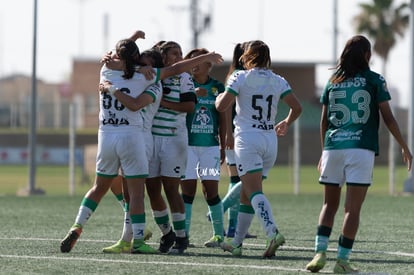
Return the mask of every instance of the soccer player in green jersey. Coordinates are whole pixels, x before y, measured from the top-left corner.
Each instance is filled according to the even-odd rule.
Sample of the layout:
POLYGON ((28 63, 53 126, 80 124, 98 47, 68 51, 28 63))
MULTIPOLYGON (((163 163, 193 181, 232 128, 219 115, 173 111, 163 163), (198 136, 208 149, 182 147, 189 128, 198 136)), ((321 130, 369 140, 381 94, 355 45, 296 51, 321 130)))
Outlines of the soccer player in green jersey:
POLYGON ((345 183, 347 187, 344 209, 344 218, 341 233, 338 242, 337 259, 333 272, 345 274, 358 272, 358 270, 350 265, 349 258, 359 226, 360 211, 368 189, 372 182, 372 177, 375 156, 379 154, 378 132, 380 113, 386 126, 401 147, 403 160, 410 171, 412 163, 412 155, 400 132, 398 124, 393 115, 389 103, 391 98, 384 77, 370 70, 369 63, 371 56, 371 44, 364 36, 356 35, 347 41, 335 70, 328 82, 321 97, 322 109, 320 128, 322 152, 318 167, 320 173, 319 182, 324 185, 324 201, 319 217, 317 232, 315 240, 315 257, 307 264, 306 269, 316 273, 326 265, 326 253, 336 214, 339 206, 342 188, 345 183))
MULTIPOLYGON (((181 182, 182 197, 184 201, 186 217, 186 231, 189 235, 192 212, 192 204, 196 193, 197 185, 197 180, 200 179, 203 186, 203 191, 209 210, 213 231, 213 237, 203 244, 207 247, 218 247, 223 240, 223 209, 221 200, 218 193, 218 187, 220 176, 220 166, 224 161, 225 155, 224 146, 226 134, 226 120, 225 113, 219 113, 215 107, 215 100, 218 94, 224 92, 224 85, 220 82, 209 75, 212 68, 213 64, 209 62, 205 62, 192 68, 191 73, 194 83, 197 96, 197 101, 194 112, 187 113, 186 121, 189 139, 188 140, 189 144, 187 162, 184 179, 181 182)), ((186 56, 185 59, 191 58, 208 53, 208 50, 203 48, 191 50, 186 56)))

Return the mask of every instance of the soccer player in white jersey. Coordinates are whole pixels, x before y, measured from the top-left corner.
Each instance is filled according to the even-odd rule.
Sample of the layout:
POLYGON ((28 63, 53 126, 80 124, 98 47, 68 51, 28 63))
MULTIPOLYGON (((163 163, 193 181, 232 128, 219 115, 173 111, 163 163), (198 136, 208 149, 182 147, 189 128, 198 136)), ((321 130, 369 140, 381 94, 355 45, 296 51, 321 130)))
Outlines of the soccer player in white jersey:
POLYGON ((269 47, 262 41, 257 40, 249 42, 241 58, 245 69, 238 71, 227 80, 225 93, 219 95, 216 101, 217 111, 225 112, 236 100, 236 115, 234 121, 235 128, 234 133, 235 140, 234 149, 238 172, 242 182, 237 227, 234 239, 229 242, 221 242, 221 248, 239 257, 242 253, 242 244, 254 216, 256 215, 267 237, 267 245, 262 257, 267 258, 273 257, 277 248, 285 242, 285 238, 279 231, 273 216, 271 206, 262 189, 262 180, 267 177, 268 172, 275 163, 277 154, 277 135, 284 136, 289 127, 300 115, 302 108, 300 103, 286 80, 272 72, 269 47), (277 104, 281 98, 290 108, 288 115, 276 125, 277 104))
POLYGON ((113 178, 118 176, 118 171, 121 167, 127 183, 130 202, 130 212, 133 236, 131 253, 153 253, 157 251, 144 242, 143 235, 145 224, 144 192, 145 188, 145 180, 148 175, 148 162, 145 151, 145 145, 142 141, 143 137, 143 118, 135 112, 144 106, 144 104, 135 110, 131 110, 117 100, 113 93, 125 92, 133 97, 138 97, 146 87, 159 80, 146 80, 142 74, 135 73, 135 67, 139 58, 139 49, 133 40, 123 39, 116 44, 116 52, 123 70, 113 70, 103 65, 101 71, 100 84, 108 80, 113 84, 109 93, 100 93, 100 102, 98 144, 95 184, 86 194, 81 204, 74 224, 67 235, 62 241, 60 248, 62 252, 70 252, 79 237, 86 222, 96 209, 100 201, 111 186, 113 178))
MULTIPOLYGON (((186 124, 186 114, 194 110, 196 99, 193 82, 189 73, 182 73, 163 80, 163 97, 160 108, 154 118, 152 130, 154 137, 154 147, 155 151, 152 159, 150 162, 150 169, 149 176, 146 183, 147 191, 150 201, 154 218, 162 233, 159 249, 160 252, 165 253, 171 252, 178 253, 183 253, 188 246, 188 237, 185 231, 185 214, 184 203, 179 191, 180 183, 185 171, 187 159, 188 138, 186 124), (163 188, 167 198, 171 213, 173 228, 170 223, 169 212, 161 193, 163 188)), ((169 66, 183 60, 181 47, 178 43, 171 41, 162 41, 155 46, 160 50, 163 57, 164 65, 169 66)))
POLYGON ((104 65, 101 72, 101 83, 108 81, 112 84, 109 88, 109 93, 101 93, 100 98, 100 129, 98 137, 97 173, 94 186, 86 195, 82 202, 74 224, 65 238, 61 241, 61 252, 69 252, 75 244, 81 233, 84 225, 110 187, 113 179, 118 175, 118 169, 121 168, 127 180, 130 200, 130 211, 133 235, 132 253, 152 253, 156 251, 144 243, 143 236, 145 223, 144 200, 144 189, 145 179, 148 174, 148 163, 145 146, 142 135, 144 125, 142 116, 135 112, 153 101, 152 96, 145 96, 146 100, 139 100, 139 95, 143 92, 145 87, 157 82, 161 79, 187 70, 200 62, 208 61, 215 63, 223 62, 220 54, 212 53, 184 62, 166 68, 154 69, 155 77, 151 80, 146 80, 142 74, 134 74, 139 56, 139 51, 134 41, 125 38, 122 43, 117 43, 117 56, 123 65, 125 76, 128 80, 123 79, 123 73, 115 66, 115 70, 109 69, 104 65), (121 102, 121 98, 129 97, 135 99, 127 109, 121 102), (108 141, 107 136, 114 136, 121 133, 121 138, 117 137, 108 141), (129 135, 132 141, 124 139, 124 132, 129 135), (112 141, 118 144, 105 146, 112 141), (116 152, 116 146, 124 146, 116 152), (126 53, 135 54, 132 56, 125 56, 126 53), (133 127, 136 131, 128 131, 133 127), (144 173, 136 175, 140 170, 144 173))
MULTIPOLYGON (((234 153, 234 129, 232 120, 234 119, 235 113, 235 103, 226 113, 226 136, 225 149, 227 170, 230 177, 228 191, 222 200, 224 214, 228 209, 228 226, 226 234, 226 238, 234 238, 240 202, 240 197, 241 183, 240 178, 238 175, 234 153)), ((244 69, 242 62, 240 60, 241 55, 243 54, 248 42, 238 43, 234 46, 232 62, 229 68, 226 80, 238 71, 244 69)), ((247 232, 245 238, 256 238, 257 236, 247 232)), ((210 213, 208 213, 208 219, 211 220, 210 213)))
MULTIPOLYGON (((156 59, 157 61, 155 65, 164 68, 156 69, 155 74, 160 76, 158 77, 162 79, 190 70, 192 67, 204 62, 208 62, 215 64, 222 62, 222 58, 219 54, 213 53, 204 54, 193 58, 175 63, 169 67, 163 67, 162 55, 158 52, 158 49, 152 49, 149 51, 151 54, 152 60, 156 59)), ((124 228, 121 240, 109 247, 103 249, 105 253, 121 253, 128 249, 128 213, 125 212, 124 228)), ((129 95, 121 93, 115 93, 117 99, 133 109, 135 100, 139 102, 143 100, 139 98, 135 99, 131 98, 129 95)), ((153 121, 154 116, 154 112, 158 112, 159 110, 155 110, 155 106, 152 104, 145 107, 145 116, 149 115, 151 112, 150 119, 144 119, 145 124, 144 128, 149 128, 150 120, 153 121), (150 106, 152 110, 147 110, 150 106)), ((166 243, 166 237, 162 238, 159 251, 166 252, 163 248, 166 243)), ((171 244, 170 247, 175 241, 174 231, 173 234, 168 234, 167 237, 171 244)), ((144 233, 144 237, 149 237, 152 233, 146 229, 144 233)), ((106 55, 103 60, 111 60, 111 56, 106 55)), ((115 196, 119 197, 123 200, 127 200, 127 197, 123 198, 120 194, 115 196)), ((121 192, 119 187, 117 187, 117 195, 121 192)), ((145 58, 147 51, 142 54, 142 58, 145 58)), ((138 70, 141 71, 147 71, 145 67, 138 70)), ((151 151, 151 159, 153 155, 151 151)), ((147 147, 150 147, 148 142, 147 147)), ((125 207, 126 211, 127 207, 125 207)))
MULTIPOLYGON (((134 102, 142 101, 144 96, 149 96, 148 100, 152 100, 152 103, 145 106, 145 108, 140 109, 140 114, 143 118, 144 126, 143 136, 148 160, 152 159, 153 149, 153 138, 151 130, 153 118, 159 107, 162 96, 162 88, 161 83, 159 80, 158 82, 147 87, 142 95, 134 101, 131 96, 123 97, 122 93, 116 93, 118 100, 128 108, 135 109, 134 102)), ((132 228, 130 222, 128 190, 125 179, 121 176, 115 179, 111 187, 111 190, 120 203, 124 210, 124 222, 122 234, 119 241, 113 245, 103 248, 103 253, 124 253, 130 251, 132 236, 132 228)), ((157 68, 162 68, 163 67, 162 57, 158 50, 150 49, 141 53, 139 61, 140 65, 144 66, 149 66, 157 68)), ((152 236, 152 232, 146 228, 144 232, 144 240, 148 239, 152 236)), ((109 90, 111 84, 105 82, 101 90, 105 92, 109 90)))
POLYGON ((322 108, 321 119, 321 136, 322 154, 318 165, 318 169, 320 173, 319 182, 324 185, 324 202, 320 212, 315 240, 315 257, 307 264, 306 269, 316 273, 326 265, 326 254, 335 216, 339 206, 342 186, 346 184, 346 192, 342 230, 338 241, 337 258, 333 271, 338 274, 357 273, 357 269, 349 264, 349 258, 359 226, 360 212, 369 187, 372 183, 372 177, 375 156, 379 154, 378 131, 380 120, 380 112, 386 126, 401 147, 403 160, 410 171, 412 163, 412 155, 400 132, 398 124, 393 115, 389 103, 391 98, 384 77, 370 70, 369 63, 371 56, 371 45, 368 39, 360 35, 356 35, 348 40, 341 55, 335 71, 326 85, 321 97, 322 108))

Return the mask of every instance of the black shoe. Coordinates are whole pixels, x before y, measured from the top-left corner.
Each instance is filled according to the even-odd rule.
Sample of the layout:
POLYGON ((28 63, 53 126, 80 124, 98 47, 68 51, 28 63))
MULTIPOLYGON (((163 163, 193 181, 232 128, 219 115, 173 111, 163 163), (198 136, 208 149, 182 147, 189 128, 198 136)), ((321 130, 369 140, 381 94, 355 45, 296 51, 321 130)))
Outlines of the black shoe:
POLYGON ((174 231, 171 228, 170 232, 162 236, 160 241, 160 245, 158 249, 161 253, 168 253, 171 247, 173 246, 176 239, 176 235, 174 231))
POLYGON ((253 239, 257 238, 257 235, 251 234, 248 232, 247 233, 245 236, 245 238, 251 238, 249 239, 255 238, 253 239))
POLYGON ((189 244, 189 240, 187 236, 185 237, 176 237, 175 244, 172 248, 170 252, 176 254, 183 254, 186 249, 187 249, 189 244))
POLYGON ((61 252, 63 253, 67 253, 71 251, 77 240, 79 238, 83 228, 73 227, 68 233, 65 237, 61 242, 60 247, 61 252))

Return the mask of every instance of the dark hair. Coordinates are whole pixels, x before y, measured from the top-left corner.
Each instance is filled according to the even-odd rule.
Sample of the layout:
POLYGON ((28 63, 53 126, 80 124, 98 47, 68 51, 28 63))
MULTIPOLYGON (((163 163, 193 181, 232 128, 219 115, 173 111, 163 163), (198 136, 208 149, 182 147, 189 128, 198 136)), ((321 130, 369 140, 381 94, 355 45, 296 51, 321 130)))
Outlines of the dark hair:
MULTIPOLYGON (((162 56, 158 49, 152 48, 150 49, 145 51, 141 53, 140 57, 147 57, 151 59, 151 66, 156 68, 160 68, 164 67, 162 56)), ((143 65, 147 65, 145 64, 140 64, 143 65)))
POLYGON ((209 51, 207 49, 203 48, 196 48, 192 50, 188 53, 187 54, 184 58, 185 59, 189 59, 195 56, 196 54, 196 56, 209 53, 209 51))
POLYGON ((336 70, 330 79, 332 83, 337 83, 342 81, 348 78, 353 77, 358 73, 367 69, 369 69, 369 60, 371 56, 371 45, 368 39, 361 35, 356 35, 349 39, 346 44, 340 57, 338 64, 335 68, 336 70))
POLYGON ((171 41, 159 41, 158 43, 153 46, 153 48, 158 48, 161 54, 162 55, 166 55, 170 49, 174 48, 178 48, 181 49, 181 47, 177 42, 171 41))
POLYGON ((250 69, 256 67, 266 68, 270 68, 271 63, 270 52, 269 48, 263 41, 259 40, 255 40, 249 42, 244 52, 240 58, 240 60, 242 63, 245 69, 250 69))
POLYGON ((163 40, 161 40, 159 41, 155 44, 153 45, 151 49, 158 49, 159 51, 160 46, 167 41, 163 40))
POLYGON ((234 48, 233 52, 232 63, 231 63, 226 77, 226 81, 235 70, 243 70, 244 68, 243 64, 240 59, 240 58, 244 52, 246 47, 248 44, 248 42, 245 42, 241 43, 237 43, 234 48))
POLYGON ((124 75, 122 76, 126 79, 129 79, 133 77, 135 70, 135 66, 137 63, 140 54, 139 49, 135 42, 133 40, 129 39, 121 39, 116 45, 116 52, 119 58, 125 62, 124 75))

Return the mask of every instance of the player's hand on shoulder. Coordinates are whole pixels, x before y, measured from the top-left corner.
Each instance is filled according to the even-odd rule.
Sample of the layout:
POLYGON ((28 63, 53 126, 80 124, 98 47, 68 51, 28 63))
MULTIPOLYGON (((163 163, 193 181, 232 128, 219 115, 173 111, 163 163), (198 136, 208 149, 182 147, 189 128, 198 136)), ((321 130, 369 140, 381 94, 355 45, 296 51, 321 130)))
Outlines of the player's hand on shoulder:
POLYGON ((113 57, 115 57, 115 56, 112 51, 109 51, 103 55, 100 61, 101 63, 105 63, 106 64, 112 61, 113 57))
POLYGON ((135 71, 140 73, 144 75, 147 80, 152 80, 155 76, 156 72, 154 70, 152 66, 139 66, 137 67, 136 67, 135 71))
POLYGON ((109 81, 104 81, 103 83, 99 83, 99 85, 98 89, 100 93, 107 93, 109 90, 110 86, 112 86, 112 83, 109 81))

